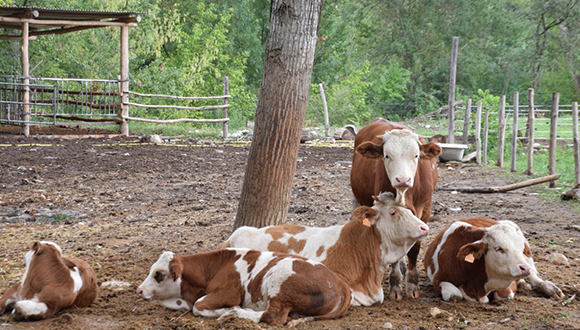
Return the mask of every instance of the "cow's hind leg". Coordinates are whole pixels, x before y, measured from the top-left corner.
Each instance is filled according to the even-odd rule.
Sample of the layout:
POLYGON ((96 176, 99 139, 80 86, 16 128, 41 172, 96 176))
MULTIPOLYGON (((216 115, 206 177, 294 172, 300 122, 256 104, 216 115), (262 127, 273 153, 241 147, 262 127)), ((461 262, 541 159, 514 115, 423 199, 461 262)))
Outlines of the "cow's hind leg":
POLYGON ((289 320, 288 314, 292 311, 291 307, 286 305, 281 301, 275 297, 270 300, 267 310, 262 314, 260 321, 266 323, 270 325, 285 325, 289 320))
POLYGON ((389 297, 390 300, 400 300, 403 298, 402 287, 402 277, 403 271, 406 267, 404 259, 402 259, 397 262, 391 265, 391 271, 389 277, 389 282, 390 286, 389 297))
POLYGON ((407 254, 408 260, 406 279, 406 288, 407 296, 414 298, 420 298, 419 281, 419 273, 417 267, 417 260, 421 244, 417 241, 407 254))
POLYGON ((463 295, 461 291, 456 286, 449 282, 442 281, 440 284, 441 294, 444 301, 458 302, 459 301, 463 300, 463 295))

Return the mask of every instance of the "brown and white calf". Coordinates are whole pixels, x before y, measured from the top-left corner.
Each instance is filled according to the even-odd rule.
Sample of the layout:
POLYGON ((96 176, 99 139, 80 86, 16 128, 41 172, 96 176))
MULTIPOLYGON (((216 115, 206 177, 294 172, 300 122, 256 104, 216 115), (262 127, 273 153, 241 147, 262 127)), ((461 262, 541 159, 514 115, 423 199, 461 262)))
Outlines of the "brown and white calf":
POLYGON ((31 250, 25 254, 26 268, 22 280, 8 289, 0 299, 0 315, 11 310, 15 320, 39 320, 52 316, 63 308, 72 306, 81 307, 88 307, 97 298, 98 288, 96 276, 89 264, 80 259, 62 257, 62 249, 54 242, 41 241, 33 243, 31 250))
MULTIPOLYGON (((441 147, 433 142, 426 143, 416 134, 403 124, 386 120, 378 117, 374 122, 362 128, 357 134, 355 140, 351 174, 350 177, 353 194, 360 205, 372 206, 373 202, 372 196, 384 192, 396 193, 398 203, 407 207, 419 218, 424 222, 428 222, 431 216, 432 196, 438 178, 437 157, 441 152, 441 147)), ((420 241, 408 251, 407 296, 419 298, 419 275, 416 265, 420 247, 420 241)), ((401 299, 403 292, 401 282, 402 277, 401 268, 405 260, 401 260, 401 266, 393 265, 390 277, 390 299, 401 299)))
POLYGON ((169 252, 164 252, 151 268, 148 276, 136 291, 141 298, 159 300, 163 306, 174 310, 192 311, 195 316, 214 317, 232 315, 274 325, 283 325, 289 321, 289 314, 311 317, 307 319, 330 319, 339 317, 349 308, 351 298, 349 286, 322 264, 297 256, 285 254, 244 249, 223 249, 214 251, 182 256, 169 252))
POLYGON ((515 280, 525 279, 533 288, 538 290, 547 296, 557 298, 563 297, 562 291, 550 281, 545 281, 540 278, 533 261, 529 244, 519 227, 514 222, 506 220, 498 221, 485 218, 473 218, 454 222, 436 236, 426 252, 424 265, 429 278, 437 295, 442 297, 446 301, 456 301, 464 299, 486 303, 490 301, 488 296, 493 293, 495 299, 513 299, 517 286, 515 280))
POLYGON ((382 303, 384 296, 382 285, 385 270, 389 265, 403 258, 416 241, 424 238, 429 230, 428 226, 406 208, 396 204, 392 193, 383 193, 376 199, 373 207, 362 206, 353 211, 352 218, 347 224, 322 228, 293 225, 285 225, 271 226, 258 229, 253 227, 240 227, 219 247, 244 247, 264 251, 275 251, 294 254, 321 262, 343 279, 352 288, 353 306, 369 306, 377 302, 382 303))

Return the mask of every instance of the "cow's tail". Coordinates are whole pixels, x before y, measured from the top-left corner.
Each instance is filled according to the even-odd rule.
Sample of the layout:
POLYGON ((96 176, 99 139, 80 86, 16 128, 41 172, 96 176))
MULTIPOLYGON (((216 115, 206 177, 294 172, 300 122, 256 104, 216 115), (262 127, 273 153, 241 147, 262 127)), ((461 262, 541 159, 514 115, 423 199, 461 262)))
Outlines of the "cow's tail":
POLYGON ((219 245, 218 245, 217 249, 224 249, 230 247, 231 247, 231 245, 229 241, 230 240, 227 240, 223 242, 219 245))

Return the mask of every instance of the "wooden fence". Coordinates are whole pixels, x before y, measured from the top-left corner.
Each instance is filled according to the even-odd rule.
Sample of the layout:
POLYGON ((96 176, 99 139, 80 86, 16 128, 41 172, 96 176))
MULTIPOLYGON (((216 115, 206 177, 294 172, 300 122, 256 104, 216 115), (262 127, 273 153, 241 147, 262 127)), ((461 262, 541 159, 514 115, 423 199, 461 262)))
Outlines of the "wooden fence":
MULTIPOLYGON (((571 113, 572 143, 574 151, 575 177, 575 185, 580 184, 580 158, 578 126, 578 102, 574 102, 570 105, 559 105, 559 93, 553 93, 551 105, 547 107, 534 105, 534 89, 529 89, 527 94, 528 102, 524 105, 520 104, 519 93, 514 92, 511 106, 506 106, 506 95, 501 95, 499 102, 499 108, 497 121, 498 147, 496 166, 502 167, 504 162, 505 132, 511 128, 511 171, 516 172, 516 157, 518 150, 518 140, 524 140, 528 157, 526 174, 533 175, 533 164, 534 145, 538 140, 535 134, 539 132, 545 133, 549 132, 548 146, 549 154, 549 163, 548 167, 549 175, 556 174, 556 148, 559 140, 569 141, 570 139, 559 138, 557 130, 559 115, 571 113), (537 130, 536 121, 549 115, 549 131, 537 130), (520 117, 527 118, 525 128, 521 128, 519 123, 520 117)), ((482 109, 482 104, 479 100, 474 108, 471 99, 465 101, 465 114, 462 119, 456 119, 463 121, 463 132, 462 143, 468 144, 470 114, 475 111, 475 138, 476 162, 487 164, 488 138, 490 130, 490 108, 482 109), (483 124, 483 132, 480 131, 483 124), (482 113, 484 118, 482 124, 482 113)), ((555 187, 555 181, 550 181, 550 187, 555 187)))

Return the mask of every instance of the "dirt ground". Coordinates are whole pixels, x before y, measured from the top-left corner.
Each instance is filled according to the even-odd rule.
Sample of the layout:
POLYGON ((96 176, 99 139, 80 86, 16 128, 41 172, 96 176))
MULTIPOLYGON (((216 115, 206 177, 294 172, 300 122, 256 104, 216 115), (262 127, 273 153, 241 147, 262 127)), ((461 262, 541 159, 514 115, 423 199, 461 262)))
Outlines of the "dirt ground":
MULTIPOLYGON (((7 315, 0 316, 1 329, 248 329, 271 328, 266 325, 230 319, 223 322, 168 310, 156 302, 140 300, 134 291, 147 275, 150 266, 165 249, 184 254, 212 250, 231 233, 242 184, 249 146, 247 142, 168 141, 161 145, 141 143, 135 138, 84 139, 80 140, 48 139, 36 136, 26 138, 0 133, 0 293, 21 278, 25 268, 23 256, 34 240, 50 240, 59 244, 66 255, 82 258, 91 264, 98 276, 100 290, 98 300, 86 309, 70 308, 45 321, 16 323, 7 315), (111 287, 109 283, 122 283, 111 287)), ((299 329, 425 329, 485 328, 520 329, 580 329, 580 303, 577 297, 566 303, 545 298, 531 291, 519 292, 512 301, 483 304, 470 302, 446 303, 435 297, 422 265, 422 257, 428 243, 446 225, 455 220, 477 216, 514 220, 523 229, 532 245, 537 267, 543 278, 555 282, 569 298, 580 290, 580 222, 578 201, 563 202, 542 200, 531 187, 500 194, 460 194, 437 190, 434 195, 433 219, 429 224, 431 232, 424 242, 419 262, 421 273, 421 298, 389 301, 370 307, 351 307, 344 316, 336 320, 312 322, 298 326, 299 329), (567 266, 551 264, 547 258, 554 253, 563 253, 571 263, 567 266), (432 307, 438 307, 443 313, 434 318, 430 313, 432 307)), ((349 179, 352 144, 341 143, 333 146, 301 145, 288 222, 316 226, 326 226, 345 223, 353 207, 349 179)), ((438 187, 477 186, 498 186, 522 180, 504 170, 466 165, 450 167, 440 163, 438 187)), ((389 290, 386 277, 384 287, 389 290)))

